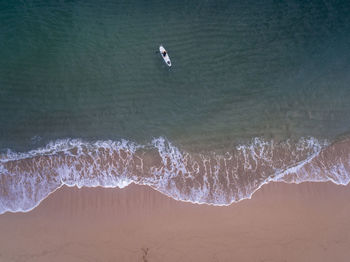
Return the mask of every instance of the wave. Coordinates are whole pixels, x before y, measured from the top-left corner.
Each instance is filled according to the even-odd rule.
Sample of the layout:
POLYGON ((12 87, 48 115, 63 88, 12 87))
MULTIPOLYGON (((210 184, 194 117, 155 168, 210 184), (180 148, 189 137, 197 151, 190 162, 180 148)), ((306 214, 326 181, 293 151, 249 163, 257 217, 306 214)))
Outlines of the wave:
POLYGON ((93 143, 80 140, 67 139, 51 142, 45 147, 23 153, 8 151, 0 156, 0 214, 8 211, 15 212, 25 212, 31 210, 35 207, 52 192, 64 185, 82 187, 117 187, 122 188, 132 183, 147 185, 177 200, 218 205, 227 205, 248 198, 263 185, 272 181, 281 181, 291 183, 299 183, 307 181, 332 181, 333 183, 345 185, 349 183, 350 177, 350 140, 346 139, 332 144, 313 138, 302 138, 297 141, 288 140, 279 143, 258 138, 253 139, 250 143, 236 146, 224 154, 210 153, 191 153, 181 150, 165 138, 161 137, 152 140, 149 144, 141 145, 127 140, 113 141, 98 141, 93 143))

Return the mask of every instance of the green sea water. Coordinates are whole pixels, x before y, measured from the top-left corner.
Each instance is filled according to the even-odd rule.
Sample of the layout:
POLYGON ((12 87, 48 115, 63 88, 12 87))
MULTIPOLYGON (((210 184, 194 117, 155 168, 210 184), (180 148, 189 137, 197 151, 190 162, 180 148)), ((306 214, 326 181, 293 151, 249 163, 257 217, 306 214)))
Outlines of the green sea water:
POLYGON ((350 109, 350 1, 331 0, 239 1, 234 0, 152 1, 130 0, 126 1, 110 0, 44 0, 4 1, 0 2, 0 213, 31 210, 51 193, 63 185, 83 187, 124 187, 132 183, 149 186, 177 200, 218 205, 227 205, 250 197, 265 184, 274 181, 293 183, 310 182, 331 182, 343 185, 350 184, 349 149, 350 109), (171 69, 165 64, 159 52, 161 43, 166 48, 172 61, 171 69))
POLYGON ((311 137, 332 139, 350 131, 350 1, 119 1, 115 0, 91 1, 29 1, 0 1, 0 149, 22 151, 38 147, 57 139, 78 138, 90 141, 125 139, 145 144, 155 137, 165 137, 180 147, 195 151, 214 151, 258 137, 283 141, 290 138, 311 137), (170 69, 165 65, 158 51, 160 43, 168 50, 173 65, 170 69))

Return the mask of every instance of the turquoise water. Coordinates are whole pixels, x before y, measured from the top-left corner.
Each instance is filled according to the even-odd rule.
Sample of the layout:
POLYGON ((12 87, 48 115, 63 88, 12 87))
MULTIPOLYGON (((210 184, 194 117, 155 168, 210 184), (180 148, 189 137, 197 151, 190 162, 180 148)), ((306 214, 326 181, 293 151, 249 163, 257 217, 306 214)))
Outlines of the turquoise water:
POLYGON ((297 183, 307 181, 330 182, 345 185, 350 182, 350 158, 348 134, 350 130, 350 1, 106 1, 37 1, 1 1, 0 6, 0 213, 31 210, 53 191, 63 185, 74 186, 124 187, 132 183, 147 185, 178 200, 219 205, 226 205, 249 197, 264 184, 274 181, 297 183), (169 68, 165 65, 158 51, 160 43, 164 45, 171 57, 173 66, 169 68))
POLYGON ((110 139, 127 139, 142 143, 163 135, 179 146, 194 150, 215 150, 257 137, 281 140, 306 136, 333 138, 350 130, 350 73, 350 5, 348 1, 289 1, 285 2, 265 1, 174 1, 9 1, 3 1, 0 6, 0 149, 28 150, 61 138, 80 138, 91 141, 110 139), (166 46, 174 66, 168 69, 157 52, 160 43, 166 46))

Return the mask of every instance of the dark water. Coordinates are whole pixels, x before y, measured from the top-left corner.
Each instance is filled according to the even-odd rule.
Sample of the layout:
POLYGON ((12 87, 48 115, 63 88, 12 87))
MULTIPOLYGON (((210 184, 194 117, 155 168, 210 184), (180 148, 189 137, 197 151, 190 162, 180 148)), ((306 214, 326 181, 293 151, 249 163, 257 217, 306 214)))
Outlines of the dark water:
MULTIPOLYGON (((195 158, 232 155, 237 158, 237 163, 243 163, 238 156, 246 151, 273 150, 289 152, 290 156, 277 158, 282 163, 265 173, 249 173, 250 179, 230 181, 238 188, 242 183, 250 189, 241 196, 246 196, 277 172, 307 159, 320 151, 326 139, 329 143, 350 132, 350 1, 106 1, 1 1, 0 6, 0 152, 3 152, 2 163, 19 159, 30 159, 41 154, 55 155, 60 152, 82 147, 80 143, 86 143, 87 147, 101 148, 96 142, 107 143, 111 151, 121 149, 111 141, 131 141, 147 147, 156 148, 162 157, 162 147, 154 141, 169 141, 167 154, 174 148, 181 154, 193 153, 195 158), (157 51, 161 43, 168 51, 173 65, 169 70, 157 51), (79 146, 69 144, 59 139, 80 139, 79 146), (44 147, 49 148, 22 155, 16 154, 44 147)), ((7 179, 10 173, 3 163, 0 169, 3 191, 12 184, 7 179)), ((184 158, 172 154, 170 158, 177 163, 184 158)), ((237 171, 241 177, 247 174, 247 167, 237 171)), ((237 196, 224 201, 208 201, 224 203, 241 198, 237 196)), ((33 179, 44 171, 30 172, 33 179)), ((21 179, 28 173, 17 173, 21 179)), ((170 192, 171 184, 162 192, 170 192)), ((127 182, 140 180, 128 177, 127 182)), ((99 176, 99 170, 90 175, 99 176)), ((276 159, 271 156, 270 166, 276 159)), ((177 174, 172 168, 168 173, 177 174)), ((203 186, 198 191, 204 192, 203 186)))
POLYGON ((180 145, 213 149, 220 148, 223 144, 240 142, 245 139, 260 137, 283 139, 302 136, 333 137, 350 130, 350 88, 350 3, 346 1, 243 1, 107 1, 19 1, 2 1, 0 8, 0 95, 1 148, 24 150, 38 146, 59 138, 82 138, 91 140, 124 138, 140 142, 150 141, 152 137, 164 136, 180 145), (174 66, 169 71, 156 51, 161 43, 167 48, 174 66))

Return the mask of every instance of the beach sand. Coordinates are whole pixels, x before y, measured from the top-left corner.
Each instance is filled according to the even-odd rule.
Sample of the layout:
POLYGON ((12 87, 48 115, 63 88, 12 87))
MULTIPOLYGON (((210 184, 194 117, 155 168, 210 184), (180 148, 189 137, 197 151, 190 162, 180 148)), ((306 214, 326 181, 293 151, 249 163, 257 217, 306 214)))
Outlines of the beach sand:
POLYGON ((63 187, 52 194, 33 210, 27 213, 7 213, 0 216, 0 261, 181 261, 321 261, 349 261, 350 253, 350 187, 340 186, 328 183, 310 183, 296 184, 270 183, 254 194, 252 199, 243 201, 224 207, 193 204, 176 201, 146 186, 131 185, 123 189, 86 188, 82 189, 63 187))

